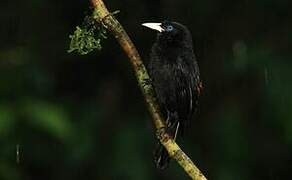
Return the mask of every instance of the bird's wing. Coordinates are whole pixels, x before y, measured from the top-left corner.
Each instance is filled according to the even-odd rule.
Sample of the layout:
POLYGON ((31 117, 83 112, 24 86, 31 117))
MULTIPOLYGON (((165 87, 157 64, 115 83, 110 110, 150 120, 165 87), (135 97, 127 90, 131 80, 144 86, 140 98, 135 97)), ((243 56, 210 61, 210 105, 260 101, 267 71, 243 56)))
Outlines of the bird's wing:
POLYGON ((178 84, 177 88, 179 88, 175 91, 177 92, 176 98, 177 97, 178 110, 179 116, 183 118, 183 122, 182 126, 185 127, 188 125, 192 115, 197 108, 198 104, 198 97, 199 95, 197 85, 198 87, 199 79, 199 74, 197 66, 197 64, 191 64, 188 62, 195 62, 194 57, 187 56, 181 56, 179 60, 177 72, 178 74, 175 76, 179 79, 176 80, 178 84))

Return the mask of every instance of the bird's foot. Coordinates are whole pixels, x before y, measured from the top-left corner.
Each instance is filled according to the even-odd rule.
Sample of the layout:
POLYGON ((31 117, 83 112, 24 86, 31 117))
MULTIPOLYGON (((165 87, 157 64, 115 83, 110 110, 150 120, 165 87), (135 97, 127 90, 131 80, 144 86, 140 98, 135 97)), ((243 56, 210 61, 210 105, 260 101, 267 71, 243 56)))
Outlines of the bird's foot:
POLYGON ((165 140, 167 133, 167 128, 165 127, 164 127, 157 129, 156 134, 156 135, 159 140, 165 141, 165 140))
POLYGON ((172 134, 174 133, 168 128, 164 127, 161 128, 157 129, 156 134, 157 138, 161 141, 164 141, 165 142, 170 139, 174 139, 175 140, 172 134))

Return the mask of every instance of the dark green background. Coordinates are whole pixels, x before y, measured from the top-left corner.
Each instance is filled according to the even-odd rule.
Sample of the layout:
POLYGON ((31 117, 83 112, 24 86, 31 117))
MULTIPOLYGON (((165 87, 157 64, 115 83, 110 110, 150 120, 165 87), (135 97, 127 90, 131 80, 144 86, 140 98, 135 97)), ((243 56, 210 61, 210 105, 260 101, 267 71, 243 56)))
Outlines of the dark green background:
MULTIPOLYGON (((188 179, 184 172, 174 161, 166 171, 160 171, 155 168, 152 158, 152 153, 155 146, 155 138, 151 119, 127 58, 113 37, 109 36, 103 43, 102 51, 80 56, 74 53, 68 54, 69 36, 82 21, 86 14, 90 13, 89 2, 85 1, 34 0, 18 1, 2 0, 0 7, 0 167, 0 180, 71 180, 92 179, 109 180, 114 179, 137 180, 160 179, 188 179)), ((193 35, 195 48, 205 89, 201 98, 199 112, 194 116, 192 126, 183 140, 179 138, 179 143, 209 179, 226 180, 290 179, 292 167, 292 56, 291 52, 292 40, 292 23, 291 4, 289 0, 243 0, 239 1, 225 0, 178 0, 146 0, 142 1, 126 0, 106 0, 109 9, 121 11, 117 16, 131 37, 146 63, 151 45, 155 38, 155 33, 142 27, 141 23, 166 19, 178 21, 188 26, 193 35)))

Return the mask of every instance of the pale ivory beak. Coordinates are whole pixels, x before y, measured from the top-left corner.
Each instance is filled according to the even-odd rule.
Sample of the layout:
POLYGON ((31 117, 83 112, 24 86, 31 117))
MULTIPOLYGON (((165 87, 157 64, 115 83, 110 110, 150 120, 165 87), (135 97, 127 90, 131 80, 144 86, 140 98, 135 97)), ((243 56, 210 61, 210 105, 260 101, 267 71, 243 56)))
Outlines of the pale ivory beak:
POLYGON ((161 23, 144 23, 141 25, 157 31, 162 32, 165 30, 161 27, 161 23))

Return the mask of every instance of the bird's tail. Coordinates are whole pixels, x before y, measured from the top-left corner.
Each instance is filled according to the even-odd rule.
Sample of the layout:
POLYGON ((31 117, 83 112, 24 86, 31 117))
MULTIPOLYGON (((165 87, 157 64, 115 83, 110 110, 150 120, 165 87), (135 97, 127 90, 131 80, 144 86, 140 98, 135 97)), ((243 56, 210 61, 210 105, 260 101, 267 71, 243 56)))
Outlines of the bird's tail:
MULTIPOLYGON (((157 168, 162 169, 166 169, 168 167, 170 160, 170 159, 169 155, 167 151, 162 144, 158 142, 158 146, 155 151, 154 154, 154 160, 157 168)), ((176 138, 176 137, 178 130, 179 126, 179 122, 177 122, 175 126, 171 126, 167 128, 167 132, 171 134, 170 135, 174 136, 174 141, 176 138)))
POLYGON ((157 168, 162 169, 166 169, 168 167, 170 160, 170 158, 166 149, 159 143, 157 148, 156 149, 154 153, 154 160, 157 168))

